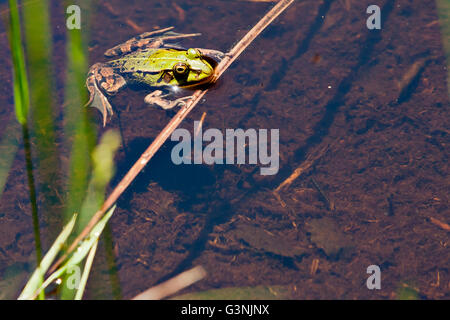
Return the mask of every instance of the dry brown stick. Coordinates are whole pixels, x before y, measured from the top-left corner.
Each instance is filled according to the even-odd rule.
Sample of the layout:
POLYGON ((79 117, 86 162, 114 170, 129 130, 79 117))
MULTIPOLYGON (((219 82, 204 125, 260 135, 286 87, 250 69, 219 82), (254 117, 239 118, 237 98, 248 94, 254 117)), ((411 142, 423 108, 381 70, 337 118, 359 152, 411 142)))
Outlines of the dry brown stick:
MULTIPOLYGON (((189 113, 198 103, 209 89, 204 90, 196 90, 189 101, 183 106, 160 133, 147 149, 136 162, 112 192, 99 210, 93 216, 85 228, 76 238, 66 252, 52 267, 49 271, 50 273, 54 271, 76 247, 81 240, 88 234, 105 213, 117 200, 120 196, 163 144, 189 113)), ((213 81, 216 81, 231 64, 259 34, 295 0, 282 0, 275 5, 238 43, 231 49, 216 67, 213 81)))
POLYGON ((286 179, 275 189, 272 192, 274 196, 279 202, 283 208, 288 207, 281 197, 280 191, 289 187, 292 183, 294 181, 298 178, 312 166, 328 149, 329 145, 328 144, 323 147, 318 148, 308 156, 302 164, 294 170, 292 174, 286 179))
POLYGON ((431 217, 429 218, 432 223, 438 226, 447 231, 450 231, 450 225, 439 220, 435 218, 431 217))
POLYGON ((141 293, 133 298, 131 300, 160 300, 172 295, 181 290, 189 286, 202 279, 206 276, 206 272, 204 268, 200 266, 197 266, 176 276, 141 293))
POLYGON ((278 193, 279 193, 281 189, 285 188, 291 185, 293 181, 294 181, 314 164, 319 158, 323 156, 328 149, 329 148, 329 144, 326 145, 316 149, 315 151, 308 155, 308 156, 304 162, 298 167, 294 170, 292 174, 279 185, 273 192, 278 193))

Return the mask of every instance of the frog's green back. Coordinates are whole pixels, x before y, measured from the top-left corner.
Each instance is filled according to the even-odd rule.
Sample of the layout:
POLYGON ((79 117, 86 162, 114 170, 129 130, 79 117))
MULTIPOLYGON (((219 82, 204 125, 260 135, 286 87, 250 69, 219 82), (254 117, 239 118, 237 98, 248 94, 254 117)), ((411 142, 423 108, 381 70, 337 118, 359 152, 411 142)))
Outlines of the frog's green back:
POLYGON ((151 72, 159 72, 166 69, 167 65, 172 60, 174 55, 172 50, 164 49, 147 49, 141 51, 133 52, 125 55, 117 59, 110 61, 109 64, 113 67, 118 68, 119 73, 133 73, 134 71, 151 72))
POLYGON ((169 85, 182 86, 189 86, 193 82, 198 82, 212 75, 213 67, 199 55, 194 57, 190 56, 187 51, 175 49, 158 48, 156 49, 147 49, 127 54, 117 59, 108 62, 108 65, 114 68, 120 74, 126 78, 128 82, 144 83, 151 86, 165 86, 169 85), (176 64, 183 63, 189 66, 190 69, 185 78, 174 76, 172 70, 176 64))

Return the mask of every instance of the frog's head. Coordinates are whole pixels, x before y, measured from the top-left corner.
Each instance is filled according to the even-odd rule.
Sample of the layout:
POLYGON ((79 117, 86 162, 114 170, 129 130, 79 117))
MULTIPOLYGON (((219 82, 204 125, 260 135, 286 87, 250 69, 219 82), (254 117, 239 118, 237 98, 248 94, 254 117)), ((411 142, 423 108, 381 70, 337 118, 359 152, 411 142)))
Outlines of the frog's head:
POLYGON ((215 61, 208 57, 202 54, 198 49, 191 48, 186 50, 184 54, 184 58, 173 66, 173 74, 179 85, 185 87, 195 86, 200 84, 207 83, 211 78, 214 72, 215 61))

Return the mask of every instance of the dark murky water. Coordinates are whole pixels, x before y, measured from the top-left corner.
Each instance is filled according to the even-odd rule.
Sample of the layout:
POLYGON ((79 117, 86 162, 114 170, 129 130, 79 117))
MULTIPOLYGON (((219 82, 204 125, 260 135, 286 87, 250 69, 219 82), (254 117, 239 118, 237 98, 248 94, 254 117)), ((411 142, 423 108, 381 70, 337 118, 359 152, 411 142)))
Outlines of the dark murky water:
MULTIPOLYGON (((448 179, 449 105, 446 64, 434 1, 378 1, 382 14, 382 30, 369 31, 366 26, 368 1, 297 1, 255 41, 207 94, 205 102, 195 108, 181 126, 193 133, 193 124, 206 112, 204 128, 280 129, 280 171, 274 176, 262 176, 256 165, 173 165, 170 156, 174 143, 167 142, 121 198, 111 222, 112 251, 106 251, 102 242, 88 286, 87 299, 128 298, 195 265, 203 265, 209 276, 182 292, 193 292, 225 287, 264 286, 285 286, 287 299, 395 299, 402 287, 417 290, 420 299, 450 299, 448 232, 432 221, 449 222, 448 199, 448 179), (381 266, 382 290, 368 290, 366 268, 371 265, 381 266), (306 170, 275 197, 273 191, 300 166, 306 170), (414 73, 412 66, 422 59, 421 67, 414 73), (402 79, 407 79, 407 86, 401 86, 402 79)), ((95 1, 89 33, 89 63, 104 61, 103 51, 141 32, 174 25, 179 32, 202 32, 202 37, 184 40, 182 45, 226 51, 247 32, 273 4, 244 1, 174 1, 95 1)), ((19 149, 0 202, 0 275, 3 279, 0 297, 15 297, 33 267, 34 249, 23 149, 19 149)), ((175 113, 147 106, 143 100, 147 92, 126 90, 110 100, 117 112, 107 128, 120 128, 124 143, 116 158, 118 169, 112 185, 116 184, 175 113)), ((52 7, 52 18, 58 105, 63 109, 65 31, 64 8, 55 3, 52 7)), ((13 119, 11 67, 6 33, 0 33, 1 55, 0 119, 4 124, 13 119)), ((100 114, 92 109, 93 120, 102 134, 100 114)), ((50 226, 42 224, 44 243, 51 243, 47 236, 50 226)))

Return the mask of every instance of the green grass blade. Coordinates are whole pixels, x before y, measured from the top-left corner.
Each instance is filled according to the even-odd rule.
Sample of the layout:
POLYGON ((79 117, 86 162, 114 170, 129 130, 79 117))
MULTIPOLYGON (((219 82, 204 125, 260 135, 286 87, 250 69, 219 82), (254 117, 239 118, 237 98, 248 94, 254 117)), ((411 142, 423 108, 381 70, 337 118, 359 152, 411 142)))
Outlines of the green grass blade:
POLYGON ((78 247, 66 262, 46 279, 43 284, 36 289, 36 284, 40 284, 34 277, 36 272, 38 274, 36 278, 45 272, 49 268, 57 253, 60 252, 62 245, 66 240, 73 228, 75 221, 70 221, 68 225, 70 229, 66 226, 62 233, 64 233, 64 241, 60 241, 63 237, 57 239, 51 249, 51 254, 47 260, 47 256, 50 252, 44 257, 43 262, 45 259, 46 263, 40 270, 41 271, 36 270, 32 277, 33 282, 29 286, 31 287, 27 289, 26 294, 22 293, 19 299, 33 299, 51 283, 66 273, 68 269, 75 267, 83 260, 97 242, 106 224, 111 217, 116 207, 114 205, 94 227, 86 239, 82 241, 78 247))
POLYGON ((68 224, 64 227, 62 231, 56 239, 36 270, 35 270, 30 279, 26 285, 18 299, 21 300, 26 300, 31 298, 35 292, 42 284, 41 280, 62 248, 70 235, 74 227, 77 218, 77 214, 74 214, 68 224))
MULTIPOLYGON (((99 144, 96 147, 92 153, 93 170, 86 197, 81 208, 79 223, 77 225, 77 234, 84 228, 94 213, 99 209, 103 202, 106 187, 114 173, 114 155, 120 144, 120 136, 117 131, 109 130, 102 137, 99 144)), ((66 286, 63 286, 61 297, 64 299, 73 299, 75 292, 66 286)))
POLYGON ((23 26, 25 37, 25 47, 30 94, 30 134, 33 139, 33 152, 36 156, 36 185, 41 200, 40 204, 41 220, 50 225, 48 239, 56 238, 57 231, 61 229, 61 218, 60 209, 62 205, 62 200, 58 193, 61 188, 61 178, 59 158, 57 146, 54 119, 55 113, 53 76, 52 67, 52 32, 50 24, 48 0, 24 1, 21 9, 23 16, 23 26))
MULTIPOLYGON (((94 227, 91 231, 89 235, 82 241, 78 247, 70 257, 65 264, 55 271, 58 275, 58 277, 64 273, 69 269, 78 267, 78 265, 86 256, 98 240, 102 232, 113 213, 116 207, 117 206, 113 206, 105 215, 94 227)), ((62 298, 67 299, 71 298, 71 294, 73 290, 64 285, 63 290, 62 298)), ((47 281, 43 284, 43 288, 51 282, 47 283, 47 281)), ((57 277, 52 276, 55 280, 57 277)), ((65 281, 62 283, 66 283, 65 281)))
POLYGON ((80 231, 84 228, 93 215, 100 207, 103 203, 106 188, 115 171, 114 164, 114 155, 120 145, 121 138, 119 132, 112 130, 110 130, 104 133, 99 143, 95 148, 91 155, 93 167, 91 180, 89 184, 88 191, 80 212, 80 220, 77 226, 77 230, 80 231))
MULTIPOLYGON (((15 0, 9 0, 9 39, 10 43, 13 67, 13 84, 15 111, 17 120, 22 126, 22 130, 26 160, 26 164, 30 201, 32 209, 33 225, 35 240, 37 262, 39 265, 41 258, 41 251, 39 225, 38 221, 37 204, 34 179, 32 168, 31 147, 29 136, 29 131, 27 122, 29 109, 29 89, 25 59, 22 43, 21 26, 17 3, 15 0)), ((39 298, 43 298, 42 294, 39 298)))
POLYGON ((106 224, 109 220, 115 210, 116 206, 114 205, 105 215, 93 228, 90 233, 80 244, 69 259, 65 265, 69 267, 76 265, 82 261, 90 250, 95 242, 98 241, 99 237, 101 234, 106 224))
MULTIPOLYGON (((67 73, 65 91, 64 115, 65 121, 64 134, 67 138, 66 143, 71 151, 69 168, 68 191, 66 208, 65 213, 66 218, 70 216, 72 212, 80 212, 80 217, 82 216, 81 207, 84 201, 88 187, 91 167, 91 160, 90 156, 96 141, 96 133, 93 125, 90 120, 87 109, 83 107, 88 98, 85 83, 88 67, 86 41, 88 27, 84 23, 81 30, 67 30, 67 41, 66 45, 67 63, 67 73)), ((90 4, 87 2, 82 2, 82 12, 84 12, 83 21, 90 21, 88 16, 90 4)))
POLYGON ((16 118, 19 123, 23 125, 27 123, 27 119, 29 106, 29 92, 27 74, 25 66, 25 59, 22 44, 22 38, 20 28, 20 21, 17 4, 16 0, 9 0, 9 20, 9 36, 11 51, 13 66, 13 82, 14 98, 16 118))
MULTIPOLYGON (((83 18, 82 30, 75 29, 66 31, 67 37, 66 47, 67 61, 67 71, 65 90, 64 117, 65 121, 64 132, 65 137, 67 137, 65 142, 70 151, 70 159, 67 186, 67 201, 64 214, 65 220, 70 216, 71 212, 80 212, 80 222, 82 223, 96 211, 86 211, 83 207, 89 192, 90 177, 92 166, 90 156, 95 146, 96 138, 96 132, 93 125, 90 120, 87 109, 83 107, 87 100, 87 91, 85 87, 85 81, 88 68, 86 38, 88 35, 89 8, 91 5, 87 0, 79 4, 82 6, 83 18)), ((75 292, 64 285, 60 294, 62 299, 72 299, 75 292)), ((66 8, 71 3, 65 1, 66 8)), ((81 229, 77 226, 76 230, 81 229)))
POLYGON ((98 244, 98 239, 94 244, 89 252, 88 256, 86 260, 85 266, 83 270, 83 273, 81 278, 80 283, 77 289, 77 292, 75 296, 75 300, 81 300, 84 293, 85 288, 93 262, 97 248, 98 244))

